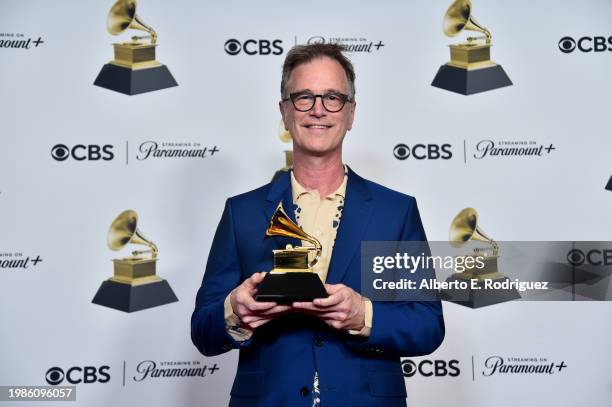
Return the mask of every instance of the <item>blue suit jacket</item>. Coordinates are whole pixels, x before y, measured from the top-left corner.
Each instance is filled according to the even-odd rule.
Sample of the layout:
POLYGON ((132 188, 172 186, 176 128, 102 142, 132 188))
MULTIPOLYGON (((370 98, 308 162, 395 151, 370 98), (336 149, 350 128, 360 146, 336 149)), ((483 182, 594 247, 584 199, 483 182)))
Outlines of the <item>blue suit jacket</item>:
MULTIPOLYGON (((359 337, 329 327, 315 317, 299 313, 284 315, 256 329, 251 339, 243 343, 236 342, 226 331, 224 317, 224 300, 230 291, 255 272, 272 270, 272 250, 285 247, 287 243, 299 245, 298 241, 282 237, 264 238, 269 221, 280 200, 285 208, 293 208, 290 175, 285 173, 269 184, 247 193, 228 199, 212 244, 202 285, 198 292, 191 324, 193 344, 206 356, 218 355, 233 349, 240 349, 238 369, 231 391, 230 406, 312 406, 313 375, 317 370, 320 380, 321 403, 326 406, 405 406, 406 390, 399 357, 424 355, 433 352, 445 337, 442 310, 440 302, 373 302, 373 326, 369 338, 359 337)), ((329 284, 343 283, 360 293, 360 241, 408 240, 421 241, 426 240, 415 199, 361 178, 349 169, 345 201, 327 278, 329 284)), ((293 217, 293 210, 286 211, 293 217)))

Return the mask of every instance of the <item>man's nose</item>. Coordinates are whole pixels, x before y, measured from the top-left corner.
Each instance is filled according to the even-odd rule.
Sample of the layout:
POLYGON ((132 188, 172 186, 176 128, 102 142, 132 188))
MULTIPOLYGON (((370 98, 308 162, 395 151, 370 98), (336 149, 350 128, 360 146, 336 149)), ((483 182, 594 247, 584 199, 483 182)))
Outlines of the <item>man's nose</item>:
POLYGON ((324 116, 326 112, 323 103, 322 97, 317 97, 316 96, 314 105, 311 110, 311 114, 317 117, 319 117, 324 116))

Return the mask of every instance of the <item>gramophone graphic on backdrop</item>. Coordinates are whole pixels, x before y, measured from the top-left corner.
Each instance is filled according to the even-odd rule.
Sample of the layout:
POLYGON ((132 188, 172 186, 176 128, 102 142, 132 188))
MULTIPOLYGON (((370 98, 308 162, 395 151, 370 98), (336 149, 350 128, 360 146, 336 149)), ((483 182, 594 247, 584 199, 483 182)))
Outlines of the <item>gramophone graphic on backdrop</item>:
POLYGON ((107 236, 107 245, 112 251, 117 251, 130 244, 136 244, 148 246, 148 250, 133 251, 131 256, 120 259, 113 259, 114 269, 113 277, 103 282, 92 301, 92 303, 127 312, 132 312, 167 304, 179 301, 167 281, 156 276, 156 266, 158 251, 157 246, 143 235, 137 227, 138 221, 138 214, 132 210, 126 210, 117 216, 110 226, 107 236))
POLYGON ((459 248, 470 242, 485 242, 486 247, 475 248, 470 256, 479 256, 483 259, 484 267, 480 269, 475 267, 452 275, 445 281, 449 283, 456 280, 469 282, 467 289, 452 289, 442 290, 441 295, 442 299, 472 308, 478 308, 522 298, 516 289, 509 290, 485 289, 485 280, 499 282, 509 280, 498 270, 499 247, 498 243, 486 235, 478 225, 478 212, 472 208, 465 208, 454 217, 449 232, 449 242, 454 247, 459 248))
POLYGON ((443 24, 444 33, 449 37, 453 37, 465 30, 476 31, 484 34, 484 36, 476 37, 468 37, 466 42, 450 46, 451 61, 440 67, 431 85, 443 89, 465 95, 473 94, 512 85, 511 81, 501 66, 490 60, 491 35, 490 31, 478 23, 471 14, 472 8, 470 0, 455 0, 448 9, 444 17, 443 24))
POLYGON ((108 14, 107 21, 107 31, 113 35, 118 35, 129 29, 145 31, 150 35, 143 36, 133 36, 130 42, 114 43, 114 59, 104 66, 93 84, 95 85, 129 95, 133 95, 162 89, 177 86, 177 83, 167 67, 156 60, 157 34, 154 29, 144 23, 136 13, 136 0, 118 0, 112 7, 108 14))
POLYGON ((611 176, 607 184, 605 189, 611 191, 612 191, 612 176, 611 176))

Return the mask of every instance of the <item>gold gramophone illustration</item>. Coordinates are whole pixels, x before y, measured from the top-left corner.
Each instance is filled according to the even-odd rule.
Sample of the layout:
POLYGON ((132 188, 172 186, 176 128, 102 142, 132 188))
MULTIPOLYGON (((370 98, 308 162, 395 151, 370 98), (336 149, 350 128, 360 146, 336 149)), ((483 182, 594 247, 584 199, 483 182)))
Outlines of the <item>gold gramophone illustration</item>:
MULTIPOLYGON (((447 279, 447 282, 458 280, 467 282, 468 289, 462 290, 443 290, 441 294, 443 299, 471 307, 476 308, 521 298, 519 294, 515 289, 505 290, 498 290, 486 287, 485 281, 504 281, 508 279, 498 271, 499 244, 485 234, 478 224, 478 215, 476 210, 472 208, 465 208, 458 213, 451 222, 449 233, 449 242, 454 247, 459 248, 470 242, 485 242, 486 246, 473 249, 472 253, 460 257, 479 257, 484 265, 480 268, 476 266, 469 268, 462 272, 456 273, 447 279)), ((475 260, 472 264, 479 264, 475 260)))
POLYGON ((168 282, 156 275, 156 267, 158 251, 157 246, 143 235, 137 227, 138 221, 138 214, 132 210, 126 210, 117 216, 110 226, 107 236, 107 245, 111 250, 116 251, 120 250, 129 244, 145 245, 150 249, 132 251, 132 255, 121 259, 113 259, 114 269, 113 277, 103 282, 92 302, 96 304, 128 312, 136 311, 178 301, 168 282))
POLYGON ((314 246, 310 247, 286 245, 285 249, 273 250, 274 261, 273 270, 266 274, 265 278, 258 287, 258 291, 255 297, 257 301, 272 301, 285 304, 297 301, 311 301, 316 298, 323 298, 327 297, 326 291, 318 275, 312 269, 319 259, 322 251, 321 243, 314 237, 305 232, 291 220, 284 210, 280 202, 265 233, 266 237, 278 236, 294 238, 309 242, 314 246))
POLYGON ((443 19, 443 31, 448 37, 453 37, 464 31, 475 31, 485 35, 478 37, 468 37, 464 43, 449 46, 451 58, 450 62, 441 66, 433 81, 432 86, 466 95, 477 93, 512 85, 511 81, 501 66, 490 60, 491 36, 490 31, 476 21, 472 14, 472 5, 470 0, 455 0, 448 9, 443 19))
POLYGON ((157 34, 153 28, 144 23, 142 19, 136 14, 136 0, 117 0, 110 10, 107 17, 107 31, 112 35, 118 35, 129 29, 144 31, 149 35, 141 36, 132 36, 131 41, 113 44, 114 50, 114 59, 104 66, 95 81, 94 85, 130 95, 143 93, 171 87, 178 85, 167 67, 156 60, 157 34))

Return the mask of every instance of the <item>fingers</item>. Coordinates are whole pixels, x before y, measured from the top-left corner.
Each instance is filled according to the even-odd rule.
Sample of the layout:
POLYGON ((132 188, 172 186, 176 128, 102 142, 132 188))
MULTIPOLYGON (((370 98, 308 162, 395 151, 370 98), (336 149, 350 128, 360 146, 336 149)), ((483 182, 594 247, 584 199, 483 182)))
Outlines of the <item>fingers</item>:
POLYGON ((346 299, 346 293, 343 289, 342 291, 338 291, 332 294, 326 298, 318 298, 313 300, 313 304, 319 307, 331 307, 336 305, 340 303, 346 299))
POLYGON ((243 285, 250 290, 255 289, 258 284, 263 280, 266 274, 266 272, 260 272, 252 274, 248 279, 246 279, 243 283, 243 285))
POLYGON ((292 309, 290 305, 277 305, 267 310, 260 312, 257 313, 257 315, 264 315, 268 316, 269 315, 273 315, 285 313, 292 309))
POLYGON ((249 328, 254 329, 291 310, 291 306, 285 305, 277 305, 272 308, 266 311, 258 313, 252 313, 245 316, 241 318, 241 322, 249 328))
POLYGON ((351 302, 342 300, 329 306, 320 306, 313 302, 297 302, 293 303, 293 307, 302 311, 315 314, 320 315, 332 312, 343 312, 348 313, 351 309, 351 302))
POLYGON ((318 307, 312 303, 308 302, 296 302, 292 304, 292 307, 298 311, 305 313, 318 315, 318 314, 329 311, 326 309, 322 309, 318 307))

